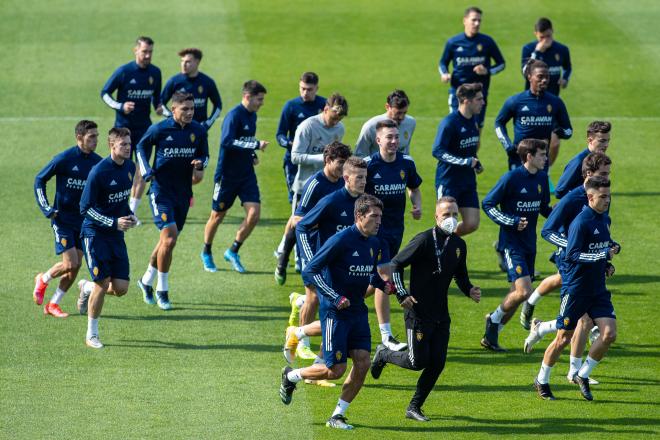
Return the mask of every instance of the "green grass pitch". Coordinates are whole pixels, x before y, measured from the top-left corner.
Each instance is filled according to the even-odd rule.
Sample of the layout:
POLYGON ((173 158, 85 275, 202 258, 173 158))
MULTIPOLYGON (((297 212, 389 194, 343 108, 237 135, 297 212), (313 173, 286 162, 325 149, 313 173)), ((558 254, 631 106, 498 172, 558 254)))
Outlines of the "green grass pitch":
MULTIPOLYGON (((81 438, 209 438, 340 438, 347 434, 324 428, 340 390, 300 385, 291 406, 283 406, 277 394, 283 358, 280 352, 288 309, 287 294, 302 287, 292 270, 285 288, 274 284, 272 251, 278 243, 288 211, 281 168, 282 149, 275 144, 276 125, 283 102, 297 94, 297 79, 303 70, 315 70, 321 77, 321 95, 340 90, 350 102, 345 141, 353 145, 364 120, 383 111, 385 97, 393 88, 403 88, 411 98, 410 114, 419 120, 411 148, 423 182, 423 219, 417 222, 408 219, 404 241, 432 225, 434 161, 430 152, 437 124, 446 113, 447 86, 440 82, 436 65, 447 37, 460 32, 464 2, 338 0, 333 2, 267 1, 134 2, 6 1, 0 7, 0 40, 5 60, 0 75, 0 183, 2 252, 0 262, 0 437, 10 439, 81 438), (50 227, 35 205, 32 189, 33 177, 52 155, 73 144, 73 126, 81 117, 95 118, 104 134, 113 122, 113 113, 100 101, 99 90, 114 68, 130 60, 133 38, 144 33, 156 39, 154 63, 162 69, 164 80, 178 71, 177 49, 195 45, 205 50, 201 70, 216 78, 227 110, 238 103, 241 82, 254 77, 270 90, 258 119, 258 137, 272 141, 258 167, 263 206, 262 221, 240 252, 250 275, 233 273, 223 261, 217 274, 203 272, 198 255, 211 198, 211 174, 217 157, 220 121, 210 130, 211 167, 204 182, 195 188, 196 201, 175 252, 170 281, 174 310, 168 313, 143 304, 134 283, 124 299, 108 298, 100 324, 105 350, 93 351, 84 346, 86 318, 74 315, 65 320, 46 318, 31 299, 33 276, 55 262, 50 227)), ((491 245, 498 229, 483 213, 480 231, 468 237, 470 278, 483 289, 483 301, 476 305, 451 288, 452 333, 446 369, 424 408, 433 421, 422 425, 402 417, 419 374, 387 366, 379 382, 369 378, 347 414, 358 438, 524 438, 563 439, 576 434, 583 438, 650 438, 660 434, 660 343, 657 327, 660 284, 658 227, 660 108, 660 40, 656 37, 660 10, 656 1, 484 1, 483 32, 495 37, 507 61, 507 69, 493 79, 480 155, 487 171, 478 177, 481 198, 506 169, 506 160, 491 125, 504 99, 522 89, 519 61, 521 46, 533 38, 533 22, 542 15, 553 19, 556 38, 570 47, 575 68, 569 88, 562 92, 576 134, 562 145, 558 165, 551 170, 555 182, 564 164, 585 145, 585 126, 595 118, 609 119, 614 125, 609 153, 613 159, 612 235, 623 244, 616 275, 609 283, 618 317, 619 337, 606 359, 593 373, 603 384, 593 388, 596 401, 585 403, 574 386, 566 384, 567 352, 552 374, 557 402, 540 401, 531 388, 547 339, 530 356, 522 353, 523 330, 514 320, 504 331, 500 342, 511 350, 506 356, 487 353, 479 347, 484 315, 495 307, 508 288, 503 275, 497 271, 491 245)), ((133 282, 140 276, 158 236, 155 228, 149 223, 127 234, 133 282)), ((235 207, 218 233, 214 248, 217 256, 230 244, 243 213, 235 207)), ((550 245, 540 244, 537 264, 544 275, 551 274, 550 245)), ((556 314, 557 294, 539 303, 537 315, 548 319, 556 314)), ((394 333, 404 335, 401 311, 393 307, 394 333)), ((74 312, 75 288, 64 298, 63 309, 74 312)), ((150 217, 145 203, 138 210, 143 221, 150 217)), ((104 135, 97 151, 108 154, 104 135)), ((372 332, 378 332, 374 314, 370 316, 372 332)))

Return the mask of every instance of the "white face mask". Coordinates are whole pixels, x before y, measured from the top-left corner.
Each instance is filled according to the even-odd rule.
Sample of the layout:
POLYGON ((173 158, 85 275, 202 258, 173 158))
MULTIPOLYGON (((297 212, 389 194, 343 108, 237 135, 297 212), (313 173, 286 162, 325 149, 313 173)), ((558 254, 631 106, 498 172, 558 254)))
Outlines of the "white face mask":
POLYGON ((442 231, 448 234, 452 234, 457 229, 458 223, 457 219, 453 217, 448 217, 441 222, 439 226, 442 231))

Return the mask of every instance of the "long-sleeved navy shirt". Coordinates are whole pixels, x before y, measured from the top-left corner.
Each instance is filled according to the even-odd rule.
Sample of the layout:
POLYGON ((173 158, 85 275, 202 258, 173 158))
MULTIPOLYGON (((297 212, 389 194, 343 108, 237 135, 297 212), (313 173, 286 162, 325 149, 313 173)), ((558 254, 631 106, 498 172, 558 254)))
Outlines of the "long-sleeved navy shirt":
POLYGON ((556 204, 553 207, 552 211, 543 226, 541 234, 544 239, 560 248, 565 249, 567 245, 567 234, 571 223, 588 203, 588 199, 583 185, 571 190, 571 191, 556 204))
POLYGON ((300 96, 292 99, 286 102, 282 110, 276 136, 279 145, 290 152, 297 127, 306 119, 317 114, 322 112, 326 103, 326 98, 317 95, 313 101, 305 102, 300 96))
POLYGON ((364 297, 369 284, 383 290, 384 284, 377 271, 377 264, 383 264, 389 262, 388 250, 376 236, 367 237, 361 234, 357 226, 353 225, 330 238, 319 250, 303 270, 302 275, 305 285, 312 285, 316 286, 320 302, 320 316, 322 320, 326 317, 349 318, 357 315, 367 314, 367 308, 364 301, 364 297), (336 309, 342 296, 350 300, 350 307, 340 310, 336 309))
POLYGON ((568 192, 577 187, 582 185, 584 181, 582 174, 582 162, 590 152, 588 148, 579 153, 567 163, 555 189, 555 194, 558 199, 560 199, 565 196, 568 192))
POLYGON ((192 94, 194 99, 194 114, 193 119, 202 124, 208 129, 220 115, 222 108, 222 102, 220 94, 213 79, 201 72, 198 72, 197 76, 193 77, 180 73, 170 78, 165 85, 161 94, 161 100, 164 107, 164 116, 171 117, 171 111, 166 106, 169 101, 175 92, 183 92, 192 94), (208 116, 208 100, 213 104, 210 118, 208 116))
MULTIPOLYGON (((529 43, 522 48, 521 64, 523 69, 529 59, 536 59, 545 62, 548 66, 550 78, 547 91, 559 97, 560 89, 559 81, 561 77, 568 82, 572 72, 572 68, 569 48, 555 40, 545 52, 539 52, 535 50, 538 41, 534 41, 529 43)), ((525 90, 529 89, 530 85, 525 76, 525 90)))
POLYGON ((440 185, 453 188, 476 188, 476 175, 472 163, 472 158, 476 158, 480 137, 478 125, 474 117, 467 119, 459 111, 448 114, 439 124, 432 151, 433 155, 438 161, 435 180, 436 188, 440 185))
POLYGON ((482 207, 488 217, 500 226, 498 245, 498 250, 513 249, 526 253, 536 253, 536 226, 539 213, 545 217, 549 215, 552 209, 549 205, 550 195, 547 174, 540 170, 533 174, 528 171, 525 167, 521 166, 510 171, 503 175, 482 201, 482 207), (527 218, 527 226, 521 231, 516 230, 522 217, 527 218))
POLYGON ((80 213, 85 217, 82 226, 82 236, 89 237, 98 235, 109 237, 123 237, 124 232, 117 228, 119 218, 133 214, 129 207, 128 202, 136 169, 133 161, 125 160, 121 166, 115 162, 108 156, 91 169, 80 200, 80 213))
POLYGON ((139 67, 136 62, 132 61, 118 68, 107 81, 100 93, 104 102, 116 111, 115 127, 121 127, 145 129, 151 125, 150 112, 150 103, 156 109, 160 104, 160 94, 162 82, 160 69, 152 64, 144 68, 139 67), (128 114, 124 113, 122 106, 127 100, 135 103, 135 109, 128 114), (116 99, 111 96, 117 90, 116 99))
POLYGON ((55 156, 37 175, 34 182, 34 192, 37 203, 43 214, 48 218, 52 218, 57 210, 57 221, 78 229, 82 226, 83 217, 80 212, 80 199, 88 176, 91 170, 103 158, 94 152, 86 154, 76 145, 55 156), (53 205, 49 203, 46 190, 47 182, 54 176, 56 177, 55 194, 53 205))
POLYGON ((303 188, 300 201, 294 213, 297 216, 304 217, 318 202, 323 197, 341 189, 345 184, 345 183, 342 177, 335 182, 330 181, 321 170, 307 180, 303 188))
POLYGON ((241 103, 228 112, 223 121, 220 143, 220 151, 213 181, 218 182, 225 178, 236 181, 240 181, 255 175, 254 164, 255 151, 259 149, 260 141, 255 138, 257 116, 256 112, 249 112, 241 103))

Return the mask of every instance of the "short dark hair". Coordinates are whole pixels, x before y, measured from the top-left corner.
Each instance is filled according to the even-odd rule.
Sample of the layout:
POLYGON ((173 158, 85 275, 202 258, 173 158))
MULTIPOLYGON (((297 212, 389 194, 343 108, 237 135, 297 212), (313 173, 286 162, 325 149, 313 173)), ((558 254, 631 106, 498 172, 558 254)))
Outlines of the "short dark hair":
POLYGON ((342 159, 347 160, 351 155, 351 150, 349 146, 342 143, 338 141, 334 141, 326 146, 323 151, 324 162, 332 161, 338 159, 342 159))
POLYGON ((383 128, 398 128, 398 126, 393 120, 389 119, 385 119, 376 123, 376 131, 380 131, 383 128))
POLYGON ((479 92, 483 92, 483 85, 480 83, 466 83, 459 86, 456 92, 456 95, 458 99, 459 103, 461 103, 467 100, 473 99, 479 92))
POLYGON ((179 57, 183 57, 187 55, 192 55, 195 59, 200 60, 202 59, 203 55, 202 51, 200 49, 196 48, 186 48, 179 51, 178 54, 179 57))
POLYGON ((543 17, 540 17, 535 24, 535 28, 534 26, 536 32, 542 33, 548 30, 552 30, 553 28, 551 20, 547 18, 543 17))
POLYGON ((305 72, 300 76, 300 81, 304 83, 309 84, 317 85, 319 81, 319 78, 317 74, 313 72, 305 72))
POLYGON ((142 43, 146 44, 150 46, 154 45, 154 40, 151 38, 147 36, 139 36, 136 40, 136 46, 138 46, 142 43))
POLYGON ((344 116, 348 115, 348 103, 345 97, 340 94, 336 92, 327 98, 326 105, 329 108, 338 112, 339 115, 344 116))
POLYGON ((357 220, 357 216, 364 216, 370 209, 374 208, 378 208, 383 210, 383 202, 378 198, 372 195, 366 193, 359 196, 355 202, 354 211, 354 215, 357 220))
POLYGON ((604 121, 593 121, 588 125, 587 130, 587 138, 591 137, 597 133, 609 133, 612 127, 610 122, 604 121))
POLYGON ((191 93, 178 91, 172 95, 172 104, 180 104, 187 101, 193 101, 194 103, 194 97, 191 93))
POLYGON ((586 190, 593 189, 608 188, 611 186, 611 182, 609 179, 602 176, 592 176, 587 179, 584 185, 586 190))
POLYGON ((390 107, 400 109, 408 107, 410 103, 409 99, 405 91, 396 88, 393 92, 388 95, 387 99, 387 103, 390 107))
POLYGON ((346 161, 344 166, 344 170, 347 170, 347 168, 366 169, 367 169, 367 163, 362 158, 355 156, 350 156, 346 161))
POLYGON ((454 197, 450 196, 444 196, 437 199, 436 203, 436 207, 441 204, 444 203, 452 203, 457 204, 457 200, 454 197))
POLYGON ((248 80, 243 84, 242 91, 243 94, 247 94, 251 96, 257 95, 261 93, 267 93, 266 88, 262 84, 255 80, 248 80))
POLYGON ((89 120, 81 120, 76 124, 75 129, 75 135, 78 136, 78 135, 83 136, 87 134, 87 132, 93 129, 97 129, 98 125, 93 121, 89 120))
POLYGON ((520 141, 517 147, 517 152, 522 162, 525 163, 527 160, 527 155, 530 154, 534 156, 540 150, 547 151, 548 147, 548 141, 544 140, 529 138, 520 141))
POLYGON ((470 16, 468 15, 473 12, 480 14, 481 16, 483 13, 481 9, 475 6, 471 6, 467 8, 464 13, 464 17, 470 16))
POLYGON ((540 68, 546 68, 547 70, 548 66, 545 62, 536 59, 530 58, 526 63, 523 69, 523 74, 524 72, 525 77, 530 76, 534 69, 540 68))
POLYGON ((604 165, 611 165, 611 159, 605 153, 599 152, 594 152, 589 154, 582 160, 582 177, 586 178, 588 172, 594 173, 604 165))
POLYGON ((131 133, 129 129, 125 127, 114 127, 109 130, 108 135, 108 141, 110 142, 115 138, 119 137, 122 138, 127 136, 131 137, 130 136, 131 133))

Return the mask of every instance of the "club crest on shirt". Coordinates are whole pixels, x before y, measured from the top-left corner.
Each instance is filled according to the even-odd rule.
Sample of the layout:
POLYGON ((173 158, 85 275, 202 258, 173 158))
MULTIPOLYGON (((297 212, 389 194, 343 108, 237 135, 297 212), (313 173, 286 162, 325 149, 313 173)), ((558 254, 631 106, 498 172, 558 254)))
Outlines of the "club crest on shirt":
POLYGON ((519 265, 517 265, 515 269, 516 272, 519 276, 522 272, 522 267, 519 265))
POLYGON ((422 340, 424 335, 423 334, 421 331, 417 331, 416 334, 416 338, 418 342, 422 340))
POLYGON ((190 137, 191 142, 195 142, 195 140, 196 138, 194 133, 192 133, 191 132, 190 137))
POLYGON ((547 108, 548 113, 551 113, 552 111, 552 106, 553 105, 549 104, 548 103, 547 108))
POLYGON ((483 48, 482 44, 477 44, 477 46, 476 46, 478 51, 481 52, 483 48))
POLYGON ((538 189, 538 193, 541 194, 542 190, 542 188, 540 184, 538 184, 537 189, 538 189))
POLYGON ((556 61, 560 61, 560 56, 557 52, 555 55, 555 59, 556 61))
POLYGON ((405 180, 406 175, 404 170, 401 170, 400 173, 401 180, 405 180))
POLYGON ((570 324, 570 319, 569 317, 565 317, 563 320, 563 324, 565 328, 566 327, 570 324))
POLYGON ((132 183, 133 178, 132 174, 129 172, 128 173, 128 177, 129 181, 131 181, 132 183))
POLYGON ((220 202, 219 205, 220 211, 224 210, 225 204, 224 202, 220 202))
POLYGON ((94 276, 98 276, 99 271, 98 267, 95 266, 92 271, 94 275, 94 276))
POLYGON ((61 238, 60 242, 62 246, 66 247, 67 243, 67 242, 66 238, 61 238))
POLYGON ((370 248, 370 256, 373 258, 374 253, 373 248, 370 248))
POLYGON ((162 213, 161 216, 162 221, 165 222, 167 221, 167 215, 166 213, 162 213))
POLYGON ((404 131, 404 139, 408 140, 409 138, 409 133, 406 131, 404 131))
POLYGON ((202 85, 199 85, 198 88, 198 93, 201 94, 203 93, 203 89, 204 90, 202 85))
POLYGON ((152 85, 154 81, 154 80, 152 76, 149 76, 148 81, 150 85, 152 85))
POLYGON ((337 361, 341 360, 342 354, 342 352, 341 351, 337 351, 335 355, 337 361))
POLYGON ((461 252, 460 248, 456 248, 456 257, 457 259, 460 258, 461 252))

